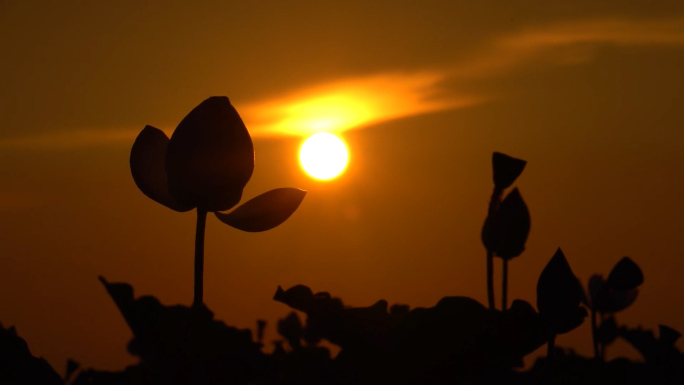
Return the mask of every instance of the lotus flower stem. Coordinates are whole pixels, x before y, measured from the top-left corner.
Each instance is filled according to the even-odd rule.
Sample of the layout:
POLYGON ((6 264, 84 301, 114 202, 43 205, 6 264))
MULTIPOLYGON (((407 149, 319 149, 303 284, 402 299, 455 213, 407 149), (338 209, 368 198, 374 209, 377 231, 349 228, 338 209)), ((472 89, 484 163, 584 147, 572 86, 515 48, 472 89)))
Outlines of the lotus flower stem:
POLYGON ((591 328, 592 336, 593 348, 596 361, 600 358, 599 355, 599 347, 597 339, 597 331, 596 314, 596 310, 592 308, 591 311, 591 328))
MULTIPOLYGON (((492 251, 487 250, 487 283, 488 301, 489 309, 494 310, 495 308, 494 290, 493 275, 494 275, 493 270, 494 269, 493 264, 494 255, 492 251)), ((495 187, 491 197, 488 209, 488 218, 493 218, 494 215, 500 203, 501 197, 503 190, 499 189, 495 187)))
POLYGON ((204 256, 204 246, 205 230, 207 211, 197 208, 197 222, 196 227, 195 250, 194 284, 194 293, 193 308, 199 308, 203 303, 203 278, 204 256))
POLYGON ((503 259, 503 267, 502 288, 502 311, 506 311, 507 307, 507 298, 508 276, 508 261, 507 259, 503 259))
POLYGON ((487 283, 488 301, 489 309, 493 310, 495 307, 494 300, 495 302, 494 295, 493 272, 493 253, 487 250, 487 283))
MULTIPOLYGON (((600 360, 601 362, 605 362, 605 356, 606 344, 602 342, 599 343, 600 349, 600 360)), ((600 324, 603 324, 606 320, 606 314, 602 312, 600 312, 600 324)))
POLYGON ((554 383, 553 378, 553 374, 555 342, 556 334, 554 333, 549 339, 547 345, 547 354, 546 359, 547 357, 546 368, 545 379, 542 383, 550 385, 554 383))

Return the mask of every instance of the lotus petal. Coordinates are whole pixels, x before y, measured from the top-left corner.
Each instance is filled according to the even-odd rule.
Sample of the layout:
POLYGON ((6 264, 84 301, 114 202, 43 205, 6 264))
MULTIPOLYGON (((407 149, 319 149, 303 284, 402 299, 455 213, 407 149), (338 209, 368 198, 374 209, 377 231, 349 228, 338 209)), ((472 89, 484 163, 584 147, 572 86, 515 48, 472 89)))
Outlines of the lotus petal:
POLYGON ((169 140, 165 134, 160 130, 154 127, 148 125, 140 132, 133 145, 130 156, 130 166, 132 175, 135 183, 142 192, 151 199, 171 209, 182 212, 192 209, 194 207, 181 205, 174 200, 169 193, 166 171, 164 166, 167 147, 169 140))
POLYGON ((540 275, 537 286, 537 306, 541 315, 549 321, 552 329, 557 333, 564 333, 573 329, 582 323, 587 314, 585 309, 579 306, 583 296, 583 290, 578 280, 572 271, 560 247, 540 275))
POLYGON ((216 212, 215 215, 224 223, 241 230, 248 232, 259 232, 271 229, 279 225, 289 218, 299 206, 305 195, 306 191, 294 188, 279 188, 262 194, 248 201, 229 213, 224 213, 216 212))
POLYGON ((211 97, 193 109, 180 123, 170 139, 166 155, 166 169, 168 177, 170 194, 176 201, 184 205, 194 206, 207 211, 218 211, 230 209, 240 201, 244 187, 251 177, 254 166, 254 153, 251 138, 241 118, 227 97, 211 97))
POLYGON ((523 171, 527 162, 523 160, 511 157, 502 153, 494 152, 492 157, 493 173, 495 188, 498 190, 503 190, 511 186, 512 184, 523 171))
POLYGON ((525 244, 529 234, 531 221, 530 215, 528 209, 517 188, 516 188, 505 198, 494 215, 492 233, 493 243, 493 250, 496 255, 504 259, 511 259, 520 255, 525 250, 525 244))

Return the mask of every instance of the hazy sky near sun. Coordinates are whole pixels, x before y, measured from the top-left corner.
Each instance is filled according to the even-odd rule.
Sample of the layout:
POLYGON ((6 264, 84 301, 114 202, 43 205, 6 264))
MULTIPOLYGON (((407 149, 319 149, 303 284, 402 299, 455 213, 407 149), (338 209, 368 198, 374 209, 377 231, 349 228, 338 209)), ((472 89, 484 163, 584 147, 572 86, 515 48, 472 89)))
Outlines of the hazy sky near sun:
MULTIPOLYGON (((294 186, 310 191, 299 210, 283 226, 264 234, 244 234, 210 219, 207 228, 205 302, 230 325, 252 328, 257 317, 270 320, 268 339, 275 338, 273 322, 289 310, 271 299, 276 287, 301 283, 337 295, 351 305, 366 306, 381 298, 414 306, 432 306, 444 295, 466 295, 485 301, 484 251, 478 238, 492 184, 489 157, 498 150, 530 162, 517 184, 532 213, 532 229, 525 254, 511 263, 511 297, 535 302, 536 277, 559 245, 583 283, 594 273, 606 273, 625 254, 641 265, 647 278, 636 304, 617 318, 633 326, 655 327, 660 322, 684 331, 684 304, 678 294, 684 291, 683 181, 684 146, 684 4, 680 1, 480 1, 349 1, 43 2, 0 0, 0 289, 0 323, 14 325, 36 353, 60 369, 68 356, 98 368, 116 369, 133 360, 124 350, 130 334, 96 277, 132 283, 138 294, 154 294, 167 304, 191 302, 194 215, 173 212, 146 198, 134 185, 128 167, 129 147, 146 123, 172 133, 177 123, 195 106, 211 95, 227 95, 241 114, 254 139, 257 169, 243 196, 248 199, 271 188, 294 186), (350 168, 340 177, 327 183, 308 178, 297 163, 297 150, 305 136, 319 130, 338 132, 350 148, 350 168)), ((584 326, 558 341, 589 354, 589 330, 584 326)))

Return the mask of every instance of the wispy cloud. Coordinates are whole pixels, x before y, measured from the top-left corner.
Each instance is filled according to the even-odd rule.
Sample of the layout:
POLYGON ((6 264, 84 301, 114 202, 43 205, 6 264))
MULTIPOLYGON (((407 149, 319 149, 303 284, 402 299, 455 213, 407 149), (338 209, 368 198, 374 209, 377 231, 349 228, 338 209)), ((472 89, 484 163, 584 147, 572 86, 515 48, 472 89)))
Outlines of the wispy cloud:
MULTIPOLYGON (((513 34, 496 37, 473 56, 454 66, 450 74, 452 78, 465 79, 489 78, 508 73, 536 58, 546 55, 557 55, 550 58, 567 64, 568 52, 558 52, 558 48, 571 48, 579 46, 595 47, 599 45, 632 46, 661 46, 665 45, 680 46, 684 45, 684 18, 674 18, 672 19, 644 20, 612 19, 588 20, 558 23, 524 29, 513 34)), ((582 51, 582 55, 577 62, 591 61, 591 51, 582 51)), ((576 54, 577 50, 570 53, 576 54)))
POLYGON ((338 132, 364 127, 379 122, 443 110, 466 107, 481 102, 481 98, 473 95, 443 95, 440 85, 448 76, 443 72, 425 72, 423 73, 393 73, 346 79, 295 92, 281 98, 238 107, 252 133, 256 136, 291 135, 309 135, 319 131, 338 132))
MULTIPOLYGON (((512 34, 496 37, 465 59, 446 68, 410 73, 395 72, 338 80, 310 88, 297 90, 282 96, 245 105, 236 105, 253 136, 307 135, 319 131, 337 132, 366 127, 384 121, 440 111, 469 107, 491 99, 489 95, 459 92, 452 85, 467 82, 472 85, 478 81, 509 75, 539 57, 549 58, 551 63, 580 63, 592 60, 592 49, 602 44, 618 46, 684 46, 684 18, 643 20, 625 19, 604 19, 571 21, 527 28, 512 34)), ((122 141, 131 141, 140 129, 111 130, 86 130, 52 133, 34 136, 0 139, 0 148, 39 148, 66 149, 122 141)))
POLYGON ((75 148, 92 146, 122 141, 128 141, 136 137, 140 130, 124 129, 82 129, 78 130, 68 130, 57 132, 51 132, 27 136, 12 137, 0 139, 0 149, 10 149, 14 148, 33 149, 50 149, 67 150, 75 148))

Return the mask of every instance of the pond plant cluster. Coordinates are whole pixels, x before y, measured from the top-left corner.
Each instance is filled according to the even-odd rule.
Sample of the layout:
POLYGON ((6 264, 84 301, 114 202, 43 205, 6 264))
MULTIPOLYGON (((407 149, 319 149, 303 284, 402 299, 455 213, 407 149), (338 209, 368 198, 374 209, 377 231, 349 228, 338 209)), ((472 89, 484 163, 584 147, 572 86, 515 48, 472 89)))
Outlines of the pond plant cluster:
POLYGON ((238 204, 255 165, 251 139, 239 115, 226 97, 209 97, 183 119, 170 139, 162 131, 147 125, 135 141, 129 158, 133 179, 144 195, 179 213, 196 209, 195 281, 193 305, 164 306, 153 296, 135 297, 132 286, 99 278, 134 335, 127 347, 129 353, 139 358, 139 362, 120 371, 85 369, 71 359, 59 375, 44 359, 34 357, 14 327, 0 327, 0 384, 122 384, 684 384, 684 356, 675 345, 680 333, 662 324, 656 332, 619 324, 615 314, 634 303, 644 278, 640 267, 627 257, 620 259, 606 277, 599 274, 590 277, 584 287, 559 247, 538 278, 536 307, 521 298, 507 304, 508 263, 523 253, 530 229, 530 213, 517 187, 507 192, 526 166, 525 161, 495 152, 492 159, 494 187, 481 235, 486 254, 488 305, 467 297, 444 297, 431 308, 414 308, 381 300, 368 307, 349 307, 328 292, 316 292, 302 285, 276 290, 273 298, 295 310, 277 323, 278 339, 272 353, 264 353, 263 333, 267 322, 257 320, 255 332, 230 326, 218 320, 203 302, 204 227, 207 214, 212 211, 222 222, 240 230, 252 232, 266 231, 283 223, 298 207, 306 193, 296 188, 281 188, 266 192, 228 212, 238 204), (555 345, 555 337, 575 329, 584 322, 590 322, 594 357, 584 357, 555 345), (621 357, 606 362, 605 350, 619 337, 639 350, 644 360, 636 362, 621 357), (496 257, 503 261, 501 307, 495 308, 493 267, 496 257), (527 370, 522 370, 524 357, 546 344, 548 353, 527 370), (324 340, 341 348, 335 357, 320 342, 324 340))

